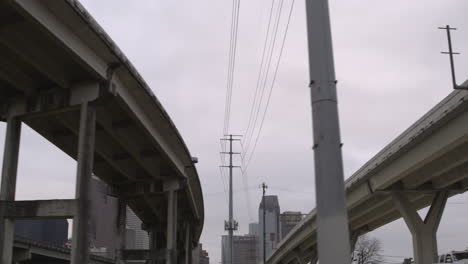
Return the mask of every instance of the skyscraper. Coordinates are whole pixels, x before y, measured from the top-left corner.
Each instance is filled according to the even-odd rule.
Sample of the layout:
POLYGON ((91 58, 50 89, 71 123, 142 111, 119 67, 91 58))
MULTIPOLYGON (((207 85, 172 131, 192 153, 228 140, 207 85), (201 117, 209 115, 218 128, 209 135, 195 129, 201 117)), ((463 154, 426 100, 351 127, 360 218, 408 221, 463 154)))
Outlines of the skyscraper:
MULTIPOLYGON (((232 264, 257 264, 258 254, 258 248, 257 250, 258 241, 257 236, 248 234, 241 236, 233 236, 233 245, 234 249, 233 262, 232 264)), ((230 264, 227 253, 228 251, 228 236, 223 234, 222 239, 222 264, 230 264)))
MULTIPOLYGON (((93 201, 92 205, 93 233, 91 244, 92 250, 95 254, 111 258, 115 256, 116 249, 119 247, 117 238, 118 216, 119 208, 118 199, 108 195, 108 185, 97 178, 93 177, 92 182, 92 197, 93 201)), ((126 235, 126 247, 130 249, 148 249, 149 245, 149 240, 147 232, 141 229, 141 220, 127 206, 127 222, 126 226, 127 230, 126 235)))
POLYGON ((91 183, 91 196, 93 201, 92 204, 91 214, 92 218, 92 230, 93 234, 91 238, 91 250, 93 254, 105 257, 112 258, 115 256, 115 249, 117 248, 117 244, 118 208, 118 200, 114 197, 108 196, 108 185, 97 178, 93 176, 91 183))
POLYGON ((259 224, 258 222, 256 223, 250 223, 249 226, 249 234, 252 235, 258 235, 259 232, 258 227, 259 229, 259 224))
POLYGON ((147 232, 141 229, 142 222, 136 215, 128 206, 127 209, 127 229, 128 229, 132 230, 132 234, 134 234, 134 238, 131 239, 134 241, 134 244, 132 245, 127 244, 130 249, 148 249, 149 247, 149 237, 147 232))
POLYGON ((300 212, 286 211, 281 214, 281 240, 302 220, 303 216, 304 215, 300 212))
POLYGON ((265 201, 260 202, 259 211, 259 224, 258 228, 259 254, 258 253, 259 258, 258 261, 263 261, 263 249, 264 241, 263 226, 265 226, 265 247, 266 259, 270 256, 281 238, 280 212, 280 208, 277 195, 269 195, 265 197, 265 201), (265 224, 263 218, 263 213, 265 209, 265 224))

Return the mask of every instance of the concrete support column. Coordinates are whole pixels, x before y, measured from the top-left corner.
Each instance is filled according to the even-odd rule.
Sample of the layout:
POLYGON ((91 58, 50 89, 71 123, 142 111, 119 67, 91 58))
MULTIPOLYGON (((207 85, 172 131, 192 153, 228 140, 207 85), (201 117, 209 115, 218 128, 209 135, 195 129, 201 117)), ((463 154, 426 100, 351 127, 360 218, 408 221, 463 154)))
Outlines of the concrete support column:
POLYGON ((118 235, 116 258, 116 264, 125 264, 125 262, 123 258, 123 252, 126 248, 126 227, 127 217, 126 213, 127 209, 127 204, 125 200, 121 199, 118 200, 119 206, 117 225, 118 235))
POLYGON ((185 264, 191 264, 192 262, 192 255, 191 236, 191 227, 189 223, 188 222, 186 226, 185 241, 185 264))
POLYGON ((72 247, 71 264, 78 264, 89 263, 89 256, 91 231, 90 216, 91 200, 90 196, 91 182, 91 178, 93 170, 95 140, 96 120, 96 111, 94 107, 87 102, 84 102, 81 107, 81 112, 79 133, 78 142, 77 172, 76 187, 76 198, 78 201, 78 206, 77 215, 73 221, 72 247))
POLYGON ((440 191, 435 195, 429 211, 423 221, 407 197, 405 193, 401 192, 396 192, 392 193, 392 197, 412 235, 415 264, 424 264, 437 262, 437 240, 436 235, 449 193, 448 191, 440 191))
POLYGON ((177 200, 177 191, 172 189, 167 191, 167 242, 166 240, 167 249, 166 264, 177 264, 177 220, 178 222, 177 215, 177 207, 178 209, 177 200))
MULTIPOLYGON (((5 141, 3 162, 0 195, 0 200, 7 201, 14 201, 15 199, 17 172, 21 132, 21 121, 16 117, 10 117, 7 121, 7 127, 5 141)), ((0 263, 12 263, 14 236, 14 220, 4 218, 5 213, 0 209, 0 263)))

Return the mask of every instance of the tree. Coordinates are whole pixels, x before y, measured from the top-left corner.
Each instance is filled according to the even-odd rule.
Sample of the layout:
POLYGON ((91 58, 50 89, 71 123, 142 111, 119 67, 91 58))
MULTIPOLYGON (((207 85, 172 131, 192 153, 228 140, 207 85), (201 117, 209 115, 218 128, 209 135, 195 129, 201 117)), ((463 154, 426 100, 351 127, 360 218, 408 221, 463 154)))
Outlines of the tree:
POLYGON ((374 264, 383 263, 383 259, 381 255, 382 251, 382 246, 380 241, 376 238, 363 235, 358 240, 355 246, 355 249, 353 253, 353 259, 356 264, 374 264))

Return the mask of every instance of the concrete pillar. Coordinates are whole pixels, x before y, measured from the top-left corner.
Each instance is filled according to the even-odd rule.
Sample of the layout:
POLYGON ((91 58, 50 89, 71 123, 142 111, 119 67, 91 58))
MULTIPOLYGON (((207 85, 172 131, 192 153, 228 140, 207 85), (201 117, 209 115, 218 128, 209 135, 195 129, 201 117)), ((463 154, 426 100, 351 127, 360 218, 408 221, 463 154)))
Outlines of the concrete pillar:
POLYGON ((425 218, 424 222, 407 197, 405 193, 401 192, 396 192, 392 193, 392 198, 400 212, 412 235, 415 264, 425 264, 437 262, 437 240, 436 235, 449 193, 448 191, 439 191, 435 196, 431 205, 430 209, 425 218))
MULTIPOLYGON (((9 201, 15 201, 16 184, 20 142, 21 132, 21 121, 16 117, 10 117, 7 121, 7 127, 5 141, 3 162, 0 195, 0 200, 9 201)), ((12 263, 14 235, 14 220, 4 218, 5 212, 0 211, 0 263, 12 263)))
POLYGON ((191 264, 192 262, 192 255, 191 236, 191 227, 189 223, 188 222, 186 226, 185 241, 185 264, 191 264))
POLYGON ((167 233, 167 249, 166 264, 177 264, 177 207, 178 209, 177 200, 177 190, 168 190, 167 193, 167 233))
POLYGON ((91 178, 93 170, 95 140, 96 120, 96 111, 94 107, 87 102, 84 102, 81 107, 80 126, 79 130, 78 143, 77 172, 76 187, 76 197, 78 204, 77 216, 73 220, 73 226, 71 264, 78 264, 89 263, 89 255, 91 231, 90 216, 91 200, 90 196, 91 182, 91 178))
POLYGON ((117 228, 118 236, 116 258, 115 257, 116 264, 125 264, 125 261, 123 259, 123 252, 126 248, 126 224, 127 220, 126 218, 127 204, 125 200, 124 199, 120 199, 118 200, 119 206, 118 217, 117 224, 118 224, 117 228))

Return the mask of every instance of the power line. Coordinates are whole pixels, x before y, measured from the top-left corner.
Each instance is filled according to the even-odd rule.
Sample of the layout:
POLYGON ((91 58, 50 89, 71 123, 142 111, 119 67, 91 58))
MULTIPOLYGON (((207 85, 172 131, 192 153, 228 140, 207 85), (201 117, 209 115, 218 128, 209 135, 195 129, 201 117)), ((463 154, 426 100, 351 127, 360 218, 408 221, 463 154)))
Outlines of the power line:
POLYGON ((270 101, 272 93, 276 79, 280 63, 284 48, 288 30, 289 29, 290 21, 295 1, 296 0, 293 0, 291 4, 291 5, 285 31, 283 38, 281 47, 278 59, 275 70, 273 79, 268 97, 267 102, 265 109, 256 139, 255 140, 254 146, 251 153, 246 165, 245 164, 245 169, 247 169, 254 154, 263 126, 268 108, 270 101))
MULTIPOLYGON (((232 96, 232 92, 234 77, 235 61, 236 57, 237 43, 237 36, 239 16, 240 4, 240 0, 233 0, 232 10, 230 39, 229 50, 229 54, 227 75, 226 88, 225 108, 223 130, 223 135, 227 134, 229 129, 231 106, 232 96)), ((223 183, 224 190, 227 198, 227 190, 225 176, 224 171, 220 166, 220 172, 223 183)), ((221 151, 225 153, 226 147, 225 143, 223 140, 221 143, 221 151)), ((223 155, 220 156, 221 166, 225 166, 225 159, 223 155)))
MULTIPOLYGON (((246 199, 246 201, 248 212, 249 221, 253 221, 252 212, 251 199, 250 194, 248 191, 248 180, 247 173, 243 168, 241 165, 240 169, 241 169, 242 181, 244 186, 244 190, 246 199)), ((244 150, 242 140, 240 141, 241 149, 241 154, 244 150)), ((244 164, 244 160, 242 154, 240 156, 241 160, 241 164, 242 166, 244 164)))
POLYGON ((273 28, 274 33, 269 46, 268 51, 268 55, 265 73, 263 75, 263 79, 261 76, 261 83, 263 83, 260 94, 260 98, 258 101, 258 106, 255 115, 252 128, 251 127, 250 134, 247 130, 246 139, 246 152, 248 152, 253 135, 255 131, 257 122, 263 99, 268 78, 270 68, 275 47, 279 25, 281 18, 282 9, 284 1, 285 0, 281 0, 276 14, 274 25, 274 30, 273 28))
POLYGON ((266 50, 268 42, 271 23, 272 16, 273 12, 274 2, 276 1, 272 0, 269 15, 268 25, 267 28, 265 40, 264 42, 263 49, 260 66, 259 72, 258 74, 256 86, 254 94, 254 99, 253 99, 251 108, 249 116, 248 123, 247 127, 243 135, 247 135, 247 131, 249 131, 257 99, 258 90, 260 86, 260 80, 263 72, 263 68, 266 50))
POLYGON ((231 24, 231 32, 229 53, 228 72, 227 81, 225 111, 224 128, 222 133, 227 134, 229 129, 230 119, 231 106, 233 85, 234 81, 235 66, 237 46, 239 17, 240 5, 240 0, 233 0, 233 6, 231 24))

